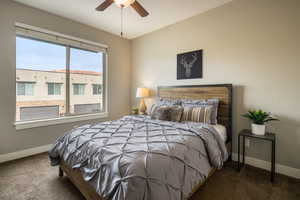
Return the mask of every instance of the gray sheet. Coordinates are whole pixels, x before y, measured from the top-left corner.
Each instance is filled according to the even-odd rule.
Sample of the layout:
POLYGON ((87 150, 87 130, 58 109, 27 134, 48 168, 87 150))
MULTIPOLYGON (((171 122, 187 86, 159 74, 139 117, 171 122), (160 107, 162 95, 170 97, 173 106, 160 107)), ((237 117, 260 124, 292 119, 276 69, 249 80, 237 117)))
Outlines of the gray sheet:
POLYGON ((186 199, 194 187, 201 181, 205 180, 212 168, 221 168, 228 156, 224 142, 212 127, 208 125, 196 123, 179 123, 156 120, 152 120, 147 117, 137 116, 126 116, 118 120, 86 125, 73 129, 58 139, 49 153, 52 165, 58 165, 62 158, 70 167, 79 169, 82 173, 84 179, 90 183, 101 197, 114 200, 173 200, 186 199))

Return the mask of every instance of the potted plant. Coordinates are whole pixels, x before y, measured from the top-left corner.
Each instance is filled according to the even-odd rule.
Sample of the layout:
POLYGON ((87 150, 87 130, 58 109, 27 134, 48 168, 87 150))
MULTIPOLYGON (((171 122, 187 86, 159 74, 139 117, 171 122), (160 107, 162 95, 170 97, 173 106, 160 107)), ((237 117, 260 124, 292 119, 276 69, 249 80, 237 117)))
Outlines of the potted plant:
POLYGON ((273 121, 279 121, 279 120, 273 117, 272 117, 271 113, 268 113, 261 110, 249 110, 246 114, 242 115, 242 116, 251 120, 252 120, 252 133, 256 135, 263 135, 265 134, 266 126, 265 124, 268 122, 273 121))
POLYGON ((138 115, 139 111, 139 108, 135 107, 133 107, 132 110, 132 114, 134 115, 138 115))

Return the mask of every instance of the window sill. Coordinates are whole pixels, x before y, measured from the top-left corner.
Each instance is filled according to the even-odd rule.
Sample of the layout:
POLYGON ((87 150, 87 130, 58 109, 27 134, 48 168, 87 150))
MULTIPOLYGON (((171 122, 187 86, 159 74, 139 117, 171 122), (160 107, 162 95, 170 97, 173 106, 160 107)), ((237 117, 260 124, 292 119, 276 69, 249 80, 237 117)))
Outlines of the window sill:
POLYGON ((82 115, 74 116, 70 116, 52 119, 38 120, 33 121, 17 122, 14 123, 16 130, 28 129, 37 127, 41 127, 53 125, 62 124, 80 121, 90 120, 95 119, 99 119, 106 118, 108 117, 108 113, 106 112, 102 113, 98 113, 82 115))

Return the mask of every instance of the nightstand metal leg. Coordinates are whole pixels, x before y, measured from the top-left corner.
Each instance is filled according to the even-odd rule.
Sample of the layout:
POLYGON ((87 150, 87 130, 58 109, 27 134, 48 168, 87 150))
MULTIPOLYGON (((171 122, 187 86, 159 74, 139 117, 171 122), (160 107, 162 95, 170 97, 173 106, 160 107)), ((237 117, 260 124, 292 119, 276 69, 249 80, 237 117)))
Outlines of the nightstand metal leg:
POLYGON ((272 141, 272 158, 271 165, 272 163, 271 170, 271 182, 274 182, 275 170, 275 141, 272 141))
POLYGON ((245 136, 243 136, 243 167, 245 164, 245 136))
POLYGON ((238 171, 240 171, 240 134, 238 137, 238 171))
POLYGON ((60 166, 59 169, 59 177, 63 177, 64 173, 62 169, 61 168, 60 166))

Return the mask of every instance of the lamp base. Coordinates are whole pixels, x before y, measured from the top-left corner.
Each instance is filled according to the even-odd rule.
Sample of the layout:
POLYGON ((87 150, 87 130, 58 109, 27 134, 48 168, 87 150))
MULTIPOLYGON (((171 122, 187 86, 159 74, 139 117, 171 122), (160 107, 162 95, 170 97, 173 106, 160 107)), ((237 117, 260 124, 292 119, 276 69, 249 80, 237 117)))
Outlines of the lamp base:
POLYGON ((139 108, 139 113, 143 115, 146 115, 147 113, 147 108, 145 102, 143 98, 141 98, 139 108))

